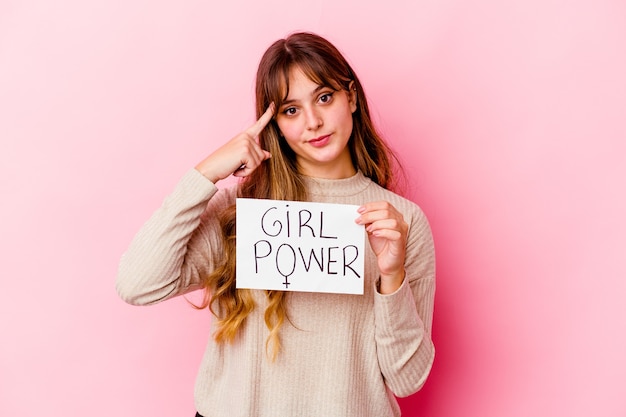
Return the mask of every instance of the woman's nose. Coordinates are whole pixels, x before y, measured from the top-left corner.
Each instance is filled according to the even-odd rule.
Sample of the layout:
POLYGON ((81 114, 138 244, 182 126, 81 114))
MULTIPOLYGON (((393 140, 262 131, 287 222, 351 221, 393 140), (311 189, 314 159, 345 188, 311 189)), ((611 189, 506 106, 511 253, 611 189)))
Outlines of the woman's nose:
POLYGON ((323 125, 323 121, 321 115, 314 109, 309 109, 305 111, 306 121, 306 126, 308 130, 315 130, 317 129, 323 125))

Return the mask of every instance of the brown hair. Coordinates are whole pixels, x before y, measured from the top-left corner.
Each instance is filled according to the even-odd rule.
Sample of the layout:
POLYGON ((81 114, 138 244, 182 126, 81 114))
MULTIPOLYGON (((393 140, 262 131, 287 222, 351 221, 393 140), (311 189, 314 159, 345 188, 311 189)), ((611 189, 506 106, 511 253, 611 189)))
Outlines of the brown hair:
MULTIPOLYGON (((377 184, 392 190, 394 184, 392 160, 397 162, 394 155, 377 132, 372 122, 363 88, 355 73, 340 52, 326 39, 311 33, 295 33, 284 39, 278 40, 269 47, 261 59, 256 76, 256 117, 260 117, 272 102, 277 110, 287 98, 289 91, 289 72, 297 67, 315 83, 329 87, 337 91, 353 88, 356 95, 357 108, 353 113, 353 130, 348 145, 354 166, 377 184)), ((218 329, 214 336, 217 342, 233 341, 238 330, 255 306, 250 290, 235 289, 235 206, 225 210, 221 215, 224 249, 223 263, 205 279, 206 294, 203 306, 208 306, 218 319, 218 329)), ((276 121, 272 120, 259 135, 260 146, 271 153, 272 157, 264 162, 238 184, 238 197, 304 201, 308 197, 302 179, 297 169, 295 155, 281 135, 276 121)), ((270 334, 266 343, 266 348, 273 360, 280 349, 279 329, 287 318, 286 291, 267 291, 268 303, 264 318, 270 334)))

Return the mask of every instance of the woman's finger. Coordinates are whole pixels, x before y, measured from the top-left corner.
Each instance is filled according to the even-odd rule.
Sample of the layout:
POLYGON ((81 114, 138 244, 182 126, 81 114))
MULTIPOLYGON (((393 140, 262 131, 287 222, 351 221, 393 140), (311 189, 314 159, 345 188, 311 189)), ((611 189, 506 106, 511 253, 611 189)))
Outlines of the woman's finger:
POLYGON ((272 119, 274 112, 274 107, 275 107, 274 103, 271 103, 262 116, 251 126, 245 131, 251 138, 256 138, 272 119))

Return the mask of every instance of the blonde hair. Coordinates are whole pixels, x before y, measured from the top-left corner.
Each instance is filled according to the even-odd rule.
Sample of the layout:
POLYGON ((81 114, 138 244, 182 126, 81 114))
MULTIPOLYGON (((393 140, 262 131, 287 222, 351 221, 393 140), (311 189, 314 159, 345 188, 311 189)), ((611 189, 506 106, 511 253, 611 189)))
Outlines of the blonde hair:
MULTIPOLYGON (((371 120, 364 91, 355 73, 340 52, 326 39, 311 33, 295 33, 284 39, 278 40, 267 49, 259 64, 256 80, 256 114, 259 118, 272 102, 279 109, 289 93, 289 72, 296 66, 314 82, 337 90, 353 88, 357 99, 357 108, 353 114, 353 131, 348 144, 354 166, 373 181, 386 188, 392 189, 394 184, 392 160, 397 162, 394 155, 377 132, 371 120)), ((203 307, 209 307, 218 320, 218 327, 214 337, 217 342, 232 342, 255 305, 250 290, 235 289, 235 242, 236 238, 235 217, 235 207, 231 206, 220 214, 224 246, 224 256, 222 264, 205 278, 206 293, 203 307)), ((308 199, 300 173, 297 169, 295 154, 281 136, 277 123, 273 119, 259 135, 259 145, 273 155, 238 184, 237 197, 300 201, 308 199)), ((265 291, 269 302, 264 315, 265 323, 270 332, 266 344, 266 352, 273 361, 280 350, 279 330, 288 317, 286 303, 287 292, 281 291, 265 291)))

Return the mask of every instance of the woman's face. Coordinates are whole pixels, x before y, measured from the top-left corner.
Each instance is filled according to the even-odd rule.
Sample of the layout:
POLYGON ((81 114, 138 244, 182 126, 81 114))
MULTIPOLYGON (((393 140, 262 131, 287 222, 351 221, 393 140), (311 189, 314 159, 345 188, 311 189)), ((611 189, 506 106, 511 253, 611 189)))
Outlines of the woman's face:
POLYGON ((309 176, 321 178, 345 178, 354 175, 356 171, 351 160, 348 144, 352 131, 353 123, 352 114, 356 109, 356 95, 350 88, 350 92, 343 90, 336 91, 331 88, 319 85, 311 81, 299 68, 293 67, 289 77, 289 94, 282 106, 277 110, 276 119, 279 128, 290 148, 295 152, 297 166, 300 173, 309 176))

